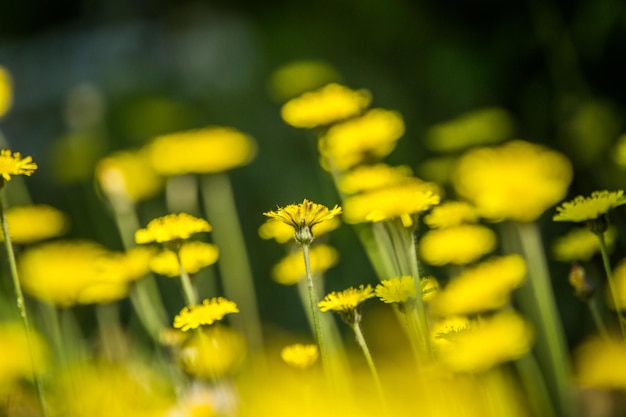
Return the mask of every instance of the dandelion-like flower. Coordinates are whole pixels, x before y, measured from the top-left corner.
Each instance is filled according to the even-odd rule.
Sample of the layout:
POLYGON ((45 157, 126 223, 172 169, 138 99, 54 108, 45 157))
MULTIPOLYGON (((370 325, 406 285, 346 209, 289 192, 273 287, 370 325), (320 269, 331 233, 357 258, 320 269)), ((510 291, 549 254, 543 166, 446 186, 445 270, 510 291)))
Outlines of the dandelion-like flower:
POLYGON ((316 344, 294 344, 285 347, 281 350, 280 355, 282 360, 289 365, 301 369, 305 369, 313 365, 317 360, 319 356, 319 350, 316 344))
MULTIPOLYGON (((67 216, 56 208, 46 205, 30 205, 26 206, 16 206, 8 208, 5 212, 12 242, 20 244, 29 244, 61 235, 67 230, 68 224, 68 220, 67 216)), ((4 238, 0 231, 0 241, 4 238)))
MULTIPOLYGON (((205 267, 213 264, 217 261, 219 254, 217 246, 208 243, 197 241, 189 241, 181 244, 179 250, 179 254, 183 269, 189 274, 195 274, 205 267)), ((170 277, 176 277, 180 276, 180 266, 177 255, 173 250, 165 249, 155 255, 150 259, 149 264, 150 270, 158 274, 170 277)))
POLYGON ((474 223, 479 219, 475 207, 466 202, 458 201, 446 201, 433 208, 431 212, 424 217, 424 223, 432 228, 441 229, 460 225, 464 223, 474 223))
POLYGON ((381 283, 376 286, 375 291, 376 296, 386 303, 406 303, 411 298, 415 299, 415 289, 414 278, 411 276, 401 276, 381 281, 381 283))
POLYGON ((574 351, 574 357, 575 379, 580 386, 602 389, 609 389, 622 390, 626 388, 626 341, 609 338, 596 336, 588 339, 574 351))
POLYGON ((3 179, 3 181, 10 181, 12 175, 24 175, 29 176, 38 168, 37 164, 32 161, 32 157, 29 156, 22 158, 21 153, 17 152, 13 153, 9 150, 4 149, 0 151, 0 175, 3 179))
MULTIPOLYGON (((274 239, 277 243, 284 244, 294 239, 294 230, 292 226, 287 224, 280 220, 273 218, 268 218, 259 228, 258 233, 261 238, 265 240, 274 239)), ((341 223, 338 217, 334 217, 321 223, 319 223, 312 228, 313 235, 318 237, 338 228, 341 223)))
POLYGON ((326 295, 323 300, 318 302, 318 306, 322 312, 333 311, 338 312, 347 323, 352 324, 360 321, 360 315, 357 310, 360 304, 366 300, 375 296, 373 289, 370 285, 360 285, 359 288, 351 287, 342 291, 336 292, 332 292, 326 295))
POLYGON ((215 298, 203 300, 202 304, 198 305, 185 306, 175 318, 173 324, 175 328, 179 328, 183 331, 187 331, 191 329, 195 329, 203 325, 210 325, 217 321, 221 320, 226 314, 237 313, 239 310, 235 302, 221 297, 215 297, 215 298))
POLYGON ((553 218, 554 221, 583 222, 597 219, 606 214, 613 208, 626 204, 626 198, 623 196, 624 190, 612 191, 602 190, 604 191, 593 191, 589 197, 577 196, 571 201, 564 203, 556 209, 557 213, 553 218))
POLYGON ((180 213, 176 214, 171 214, 151 220, 148 224, 146 228, 137 230, 135 234, 135 241, 139 244, 154 242, 158 243, 179 242, 187 239, 194 234, 202 232, 209 232, 213 229, 206 220, 195 217, 186 213, 180 213))
POLYGON ((427 263, 438 266, 449 264, 463 265, 468 264, 478 259, 482 256, 494 250, 496 246, 496 234, 490 229, 484 226, 476 224, 471 224, 431 230, 424 234, 419 243, 419 249, 422 259, 427 263))
POLYGON ((391 166, 381 163, 373 165, 365 165, 357 167, 345 173, 338 183, 338 188, 343 192, 347 194, 355 194, 359 192, 371 190, 388 186, 401 182, 411 177, 412 171, 410 167, 406 166, 391 166))
POLYGON ((301 204, 291 204, 273 211, 263 213, 265 216, 279 220, 292 227, 295 233, 294 237, 297 242, 301 244, 310 244, 314 238, 311 227, 329 220, 342 213, 342 208, 336 205, 331 209, 323 205, 312 202, 305 198, 301 204))

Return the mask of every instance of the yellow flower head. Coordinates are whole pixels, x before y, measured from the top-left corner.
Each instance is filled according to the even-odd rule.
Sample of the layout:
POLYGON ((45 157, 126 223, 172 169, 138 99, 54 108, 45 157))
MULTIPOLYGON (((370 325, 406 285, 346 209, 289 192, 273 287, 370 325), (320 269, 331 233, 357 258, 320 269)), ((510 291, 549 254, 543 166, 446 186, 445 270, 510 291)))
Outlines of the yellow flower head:
MULTIPOLYGON (((596 235, 587 228, 575 228, 555 241, 552 247, 552 251, 555 259, 563 262, 584 261, 589 261, 593 255, 600 251, 599 241, 596 235)), ((605 242, 609 250, 612 249, 616 236, 616 229, 609 227, 604 235, 605 242)))
POLYGON ((436 229, 426 232, 420 240, 419 245, 420 256, 427 263, 438 266, 449 264, 463 265, 468 264, 478 259, 482 256, 494 250, 496 246, 496 234, 490 229, 481 225, 474 224, 470 225, 460 225, 443 229, 436 229))
POLYGON ((129 249, 125 252, 117 254, 118 260, 128 278, 129 281, 135 281, 146 276, 150 273, 149 263, 151 259, 157 252, 157 248, 149 246, 138 246, 129 249))
POLYGON ((319 356, 319 350, 316 344, 294 344, 284 347, 281 351, 280 355, 282 360, 289 365, 298 368, 305 369, 313 365, 317 360, 319 356))
POLYGON ((464 316, 451 316, 435 320, 431 327, 431 341, 436 349, 440 349, 450 345, 458 333, 468 330, 471 326, 471 323, 468 317, 464 316))
POLYGON ((437 193, 437 187, 432 184, 423 182, 415 178, 390 186, 369 191, 349 197, 344 202, 344 222, 352 224, 366 222, 377 222, 396 218, 400 218, 405 227, 411 227, 414 223, 413 216, 429 209, 440 202, 440 197, 437 193))
POLYGON ((4 322, 0 324, 0 395, 5 394, 5 391, 23 378, 28 379, 33 377, 33 362, 37 372, 41 374, 47 367, 48 359, 48 350, 44 340, 40 335, 32 330, 29 338, 27 338, 23 324, 17 322, 13 323, 4 322))
POLYGON ((473 314, 498 309, 509 301, 511 292, 521 284, 526 274, 526 266, 522 257, 518 255, 509 255, 491 259, 475 266, 464 270, 461 274, 450 280, 443 290, 439 291, 431 302, 431 311, 437 316, 462 315, 473 314))
POLYGON ((176 242, 188 239, 194 234, 202 232, 209 232, 213 229, 206 220, 194 217, 186 213, 179 213, 177 214, 171 214, 151 220, 148 224, 146 228, 137 230, 135 234, 135 239, 136 243, 140 244, 153 242, 160 243, 176 242))
POLYGON ((475 208, 467 202, 457 201, 446 201, 433 208, 431 212, 424 217, 424 223, 430 227, 433 228, 439 229, 457 226, 464 223, 475 223, 478 219, 478 215, 475 208))
POLYGON ((202 325, 210 325, 220 320, 227 314, 240 312, 235 302, 226 299, 222 297, 215 297, 211 299, 206 299, 199 305, 193 305, 184 307, 174 319, 174 327, 186 331, 197 328, 202 325))
POLYGON ((415 287, 414 278, 411 276, 401 276, 381 281, 381 283, 376 286, 375 291, 376 296, 386 303, 406 303, 410 297, 411 298, 415 299, 415 287))
POLYGON ((320 89, 305 93, 287 102, 281 109, 281 116, 286 123, 297 128, 313 128, 319 126, 324 126, 357 115, 370 104, 371 100, 369 92, 362 90, 353 90, 341 85, 331 83, 320 89))
POLYGON ((12 82, 11 77, 8 71, 2 66, 0 66, 0 117, 7 113, 10 108, 12 104, 13 99, 12 82))
MULTIPOLYGON (((195 274, 205 267, 213 264, 217 261, 219 254, 218 248, 214 245, 198 241, 189 241, 183 243, 179 250, 179 255, 181 259, 183 269, 190 274, 195 274)), ((150 259, 149 264, 150 270, 158 274, 170 277, 176 277, 180 276, 180 266, 175 252, 165 248, 164 250, 155 255, 150 259)))
POLYGON ((409 178, 412 174, 411 168, 407 166, 397 166, 395 167, 380 163, 381 164, 359 166, 348 172, 341 178, 338 184, 338 188, 343 192, 347 194, 355 194, 359 192, 371 190, 388 186, 401 182, 409 178))
POLYGON ((97 165, 95 174, 101 187, 107 195, 116 197, 120 196, 134 202, 142 201, 158 194, 163 189, 164 179, 154 171, 149 159, 148 154, 144 149, 139 151, 128 151, 118 152, 100 160, 97 165))
POLYGON ((603 191, 596 191, 592 192, 590 197, 577 196, 571 201, 564 203, 556 209, 557 213, 553 218, 554 221, 559 221, 582 222, 590 220, 594 220, 606 214, 613 208, 626 204, 626 199, 623 195, 625 191, 621 190, 610 192, 605 190, 603 191))
POLYGON ((453 184, 458 194, 473 203, 482 217, 495 221, 511 220, 522 222, 533 222, 547 209, 565 196, 572 177, 572 167, 567 158, 561 154, 541 146, 527 142, 516 140, 497 147, 480 148, 469 151, 459 159, 454 173, 453 184))
MULTIPOLYGON (((273 239, 278 243, 283 244, 293 240, 294 238, 294 231, 293 227, 282 221, 275 218, 268 218, 260 227, 258 231, 260 237, 266 240, 273 239)), ((316 225, 312 228, 313 236, 321 236, 333 230, 337 229, 340 225, 340 221, 338 217, 334 217, 316 225)))
POLYGON ((158 137, 149 145, 150 159, 155 170, 164 176, 171 176, 192 173, 198 173, 202 174, 222 172, 245 164, 251 161, 256 153, 256 145, 252 138, 236 129, 224 127, 209 127, 201 129, 192 130, 174 133, 158 137))
POLYGON ((326 295, 324 299, 319 302, 318 306, 322 312, 333 311, 344 313, 349 313, 353 311, 364 301, 375 296, 374 292, 371 286, 368 284, 367 286, 361 285, 357 288, 351 287, 342 291, 336 292, 332 292, 326 295))
POLYGON ((322 165, 329 164, 333 169, 346 170, 363 162, 377 162, 391 153, 395 147, 397 142, 404 133, 404 123, 400 114, 394 111, 382 109, 372 109, 363 115, 332 126, 319 141, 319 149, 323 161, 322 165))
MULTIPOLYGON (((68 220, 67 216, 56 208, 46 205, 30 205, 28 206, 15 206, 7 209, 5 213, 12 242, 20 244, 30 244, 64 234, 68 227, 68 220)), ((0 231, 0 240, 3 240, 3 236, 0 231)))
POLYGON ((609 389, 622 390, 626 389, 626 343, 622 340, 597 336, 587 340, 574 351, 574 365, 576 382, 581 386, 602 389, 609 389))
MULTIPOLYGON (((275 281, 284 285, 293 285, 297 283, 306 276, 302 252, 299 251, 296 253, 289 254, 276 264, 272 270, 272 276, 275 281)), ((313 275, 321 275, 333 266, 337 264, 339 258, 338 251, 332 247, 327 245, 320 244, 312 247, 309 252, 311 270, 313 275)))
POLYGON ((262 214, 268 217, 279 220, 292 227, 295 233, 294 236, 297 242, 303 244, 310 244, 314 238, 311 228, 316 225, 329 220, 342 213, 342 208, 336 205, 331 209, 323 205, 311 202, 305 199, 299 204, 291 204, 283 208, 279 208, 275 211, 270 211, 262 214))
POLYGON ((4 181, 11 181, 11 175, 23 175, 30 176, 38 167, 36 163, 32 162, 32 158, 29 156, 23 158, 19 152, 14 153, 10 150, 4 149, 0 151, 0 175, 4 181))

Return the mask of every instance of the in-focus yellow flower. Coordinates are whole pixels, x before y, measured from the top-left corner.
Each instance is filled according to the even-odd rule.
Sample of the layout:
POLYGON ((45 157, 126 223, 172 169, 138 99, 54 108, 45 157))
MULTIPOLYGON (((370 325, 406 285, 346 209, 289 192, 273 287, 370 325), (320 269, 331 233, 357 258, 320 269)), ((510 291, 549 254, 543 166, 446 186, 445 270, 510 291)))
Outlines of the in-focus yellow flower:
POLYGON ((609 338, 605 338, 596 336, 587 340, 574 351, 574 364, 575 380, 580 386, 593 388, 622 390, 626 389, 626 341, 609 338))
POLYGON ((312 202, 305 198, 301 204, 291 204, 273 211, 262 213, 267 217, 279 220, 290 226, 294 229, 294 237, 297 242, 303 244, 309 244, 313 241, 314 237, 312 230, 314 226, 329 220, 342 213, 342 208, 336 205, 331 209, 323 205, 312 202))
POLYGON ((453 184, 458 194, 473 203, 477 208, 479 215, 492 221, 509 220, 523 222, 535 221, 544 211, 561 200, 565 196, 572 177, 572 165, 565 156, 542 146, 523 141, 517 140, 495 147, 480 148, 469 151, 459 159, 454 173, 453 184))
POLYGON ((509 301, 511 292, 521 284, 526 274, 526 266, 522 257, 518 255, 509 255, 500 257, 496 257, 470 268, 465 269, 461 274, 451 279, 444 289, 439 291, 430 304, 432 313, 439 316, 464 315, 479 313, 497 309, 503 306, 509 301))
POLYGON ((317 360, 319 356, 319 350, 316 344, 294 344, 284 347, 281 351, 280 355, 282 360, 289 365, 298 368, 305 369, 313 365, 317 360))
MULTIPOLYGON (((183 268, 188 274, 195 274, 205 267, 214 264, 217 260, 220 253, 216 245, 198 241, 183 242, 179 250, 179 254, 183 268)), ((180 276, 180 266, 176 254, 173 250, 165 249, 150 258, 149 265, 150 270, 158 274, 170 277, 176 277, 180 276)))
POLYGON ((202 232, 209 232, 213 229, 206 220, 195 217, 186 213, 180 213, 176 214, 171 214, 151 220, 148 224, 146 228, 137 230, 135 234, 135 241, 139 244, 154 242, 158 243, 179 242, 187 239, 194 234, 202 232))
POLYGON ((582 222, 590 220, 594 220, 606 214, 613 208, 626 204, 626 198, 623 196, 624 190, 612 191, 603 190, 605 191, 596 191, 592 192, 590 197, 577 196, 571 201, 564 203, 556 209, 557 213, 553 218, 554 221, 559 221, 582 222))
POLYGON ((372 109, 362 116, 348 120, 330 127, 324 136, 320 138, 318 144, 323 166, 344 171, 363 162, 377 162, 391 153, 395 147, 397 142, 404 133, 404 121, 398 112, 382 109, 372 109))
POLYGON ((407 179, 412 175, 412 171, 410 167, 406 166, 391 166, 381 163, 373 165, 364 165, 357 167, 347 173, 338 181, 338 188, 343 192, 347 194, 355 194, 359 192, 371 190, 392 185, 407 179))
POLYGON ((313 128, 319 126, 324 126, 357 115, 370 104, 371 100, 369 92, 362 90, 353 90, 341 85, 331 83, 317 90, 305 93, 287 102, 281 109, 281 116, 286 123, 297 128, 313 128))
POLYGON ((496 246, 496 234, 490 229, 484 226, 476 224, 469 224, 427 231, 420 240, 418 245, 421 258, 428 264, 439 266, 450 264, 463 265, 468 264, 493 251, 496 246))
POLYGON ((409 227, 415 223, 414 215, 429 209, 440 202, 440 197, 437 193, 437 187, 432 184, 423 182, 415 178, 398 184, 369 191, 349 197, 344 202, 344 222, 352 224, 366 222, 377 222, 397 218, 401 219, 404 226, 409 227))
POLYGON ((44 340, 40 335, 31 329, 30 338, 27 338, 24 327, 22 323, 4 322, 0 324, 0 396, 4 395, 8 390, 22 379, 31 379, 33 375, 33 363, 37 372, 41 375, 48 367, 48 350, 44 340))
POLYGON ((467 202, 457 201, 446 201, 433 208, 431 212, 424 217, 424 223, 430 227, 438 229, 461 225, 464 223, 474 223, 479 219, 475 208, 467 202))
POLYGON ((357 288, 351 287, 342 291, 332 292, 326 295, 323 300, 318 302, 318 306, 322 312, 333 311, 344 313, 349 313, 357 308, 364 301, 375 296, 374 292, 371 286, 369 284, 365 286, 361 285, 357 288))
POLYGON ((13 99, 13 93, 11 76, 4 66, 0 66, 0 117, 7 113, 11 107, 13 99))
POLYGON ((0 151, 0 175, 4 181, 11 181, 11 175, 23 175, 30 176, 38 167, 36 163, 32 162, 32 157, 28 156, 23 159, 19 152, 14 153, 10 150, 4 149, 0 151))
POLYGON ((185 306, 174 319, 174 327, 179 328, 183 331, 187 331, 191 329, 195 329, 202 325, 210 325, 217 321, 221 320, 226 314, 237 313, 239 310, 235 302, 226 299, 222 297, 216 297, 203 300, 202 304, 197 305, 185 306))
POLYGON ((109 197, 122 197, 133 202, 143 201, 156 195, 162 190, 164 183, 163 177, 157 174, 150 163, 148 152, 144 149, 137 151, 126 151, 118 152, 100 160, 96 167, 95 175, 101 187, 109 197))
MULTIPOLYGON (((30 205, 26 206, 16 206, 8 208, 5 212, 11 239, 13 243, 22 244, 31 244, 40 241, 59 236, 65 233, 68 227, 68 218, 63 212, 53 207, 46 205, 30 205)), ((0 240, 3 240, 3 236, 0 231, 0 240)))
MULTIPOLYGON (((411 276, 400 276, 381 281, 375 288, 375 295, 385 303, 406 303, 410 298, 415 299, 415 289, 414 278, 411 276)), ((420 280, 420 285, 423 298, 437 290, 437 284, 432 278, 424 278, 420 280)))
POLYGON ((511 311, 503 311, 489 318, 474 322, 466 329, 445 336, 450 343, 439 345, 439 358, 453 370, 463 372, 484 372, 497 365, 520 358, 531 350, 534 339, 534 333, 532 327, 518 314, 511 311))
POLYGON ((233 128, 223 127, 208 127, 206 128, 179 132, 157 137, 149 146, 150 160, 155 170, 164 176, 172 176, 193 173, 205 174, 223 172, 248 163, 253 159, 256 153, 256 144, 251 137, 233 128))
MULTIPOLYGON (((260 237, 266 240, 273 239, 278 243, 283 244, 294 240, 294 228, 280 220, 274 218, 270 218, 261 225, 258 231, 260 237)), ((341 224, 338 217, 334 217, 316 225, 312 229, 313 235, 318 237, 338 228, 341 224)))
MULTIPOLYGON (((584 261, 589 261, 593 255, 600 251, 599 241, 596 235, 587 228, 576 228, 559 238, 553 243, 552 250, 555 259, 563 262, 584 261)), ((612 250, 616 235, 616 228, 609 227, 604 235, 606 245, 608 250, 612 250)))
MULTIPOLYGON (((290 254, 285 257, 276 264, 272 270, 272 277, 277 283, 285 285, 293 285, 297 283, 302 279, 306 277, 306 273, 303 258, 302 251, 290 254)), ((338 263, 339 256, 338 251, 332 247, 327 245, 320 244, 312 247, 309 252, 311 271, 314 276, 320 275, 338 263)))

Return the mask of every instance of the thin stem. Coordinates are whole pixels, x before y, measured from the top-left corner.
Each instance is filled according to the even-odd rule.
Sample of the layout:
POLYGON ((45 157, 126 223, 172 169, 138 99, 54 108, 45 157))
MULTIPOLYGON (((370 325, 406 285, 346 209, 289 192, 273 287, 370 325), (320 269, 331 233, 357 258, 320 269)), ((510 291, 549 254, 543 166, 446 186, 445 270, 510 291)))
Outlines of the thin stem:
POLYGON ((520 377, 520 381, 527 395, 530 405, 534 412, 533 415, 548 417, 555 417, 556 415, 546 387, 544 379, 541 373, 536 358, 530 353, 513 362, 520 377))
POLYGON ((175 250, 177 261, 179 265, 180 274, 180 278, 186 303, 190 306, 197 304, 197 298, 195 290, 188 274, 184 268, 181 259, 179 250, 175 250))
POLYGON ((591 315, 595 325, 598 331, 603 338, 608 338, 608 332, 605 324, 599 309, 598 301, 597 297, 593 296, 587 303, 590 310, 591 315))
POLYGON ((604 232, 599 231, 595 233, 598 239, 600 247, 600 251, 602 256, 603 264, 610 290, 613 300, 618 318, 622 338, 626 339, 626 331, 624 318, 618 292, 613 276, 608 254, 608 250, 604 236, 604 232))
POLYGON ((125 355, 125 344, 119 321, 119 307, 117 303, 111 303, 107 304, 99 304, 95 306, 96 319, 98 323, 99 332, 103 350, 106 358, 111 361, 116 361, 122 359, 125 355))
MULTIPOLYGON (((31 363, 33 375, 33 381, 36 389, 41 410, 44 417, 48 416, 42 385, 36 368, 33 350, 33 345, 30 325, 23 294, 17 270, 15 256, 10 236, 7 219, 6 220, 4 205, 4 194, 0 195, 0 214, 6 252, 11 276, 15 291, 17 307, 24 326, 31 363)), ((0 187, 4 184, 0 183, 0 187)))
POLYGON ((324 343, 320 325, 316 295, 310 263, 309 245, 305 244, 302 244, 303 256, 305 267, 310 310, 313 321, 313 325, 316 339, 321 353, 323 363, 326 369, 328 365, 329 357, 326 345, 324 343))

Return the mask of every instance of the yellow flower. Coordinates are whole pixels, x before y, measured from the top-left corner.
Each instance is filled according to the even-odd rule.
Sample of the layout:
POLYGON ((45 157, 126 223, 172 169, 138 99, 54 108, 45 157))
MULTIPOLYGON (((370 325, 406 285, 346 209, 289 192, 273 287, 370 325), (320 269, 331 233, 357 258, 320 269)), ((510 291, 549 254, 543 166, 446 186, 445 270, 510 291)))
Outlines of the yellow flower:
POLYGON ((473 225, 460 225, 443 229, 437 229, 426 232, 420 240, 418 245, 421 258, 427 263, 438 266, 449 264, 463 265, 468 264, 478 259, 482 256, 494 250, 496 246, 496 234, 490 229, 484 226, 475 224, 473 225))
POLYGON ((610 338, 594 337, 587 340, 574 351, 574 358, 575 378, 577 383, 581 386, 602 389, 609 389, 622 390, 626 389, 626 344, 623 340, 619 340, 610 338))
POLYGON ((517 140, 500 146, 475 149, 468 152, 459 159, 454 173, 453 184, 458 194, 473 203, 481 216, 493 221, 509 220, 523 222, 535 221, 544 211, 564 197, 572 178, 572 166, 565 156, 542 146, 517 140))
POLYGON ((279 220, 290 226, 294 229, 294 237, 297 242, 303 244, 310 244, 314 238, 311 227, 329 220, 342 213, 342 208, 336 205, 331 210, 327 207, 304 199, 302 203, 298 204, 291 204, 283 208, 279 208, 275 211, 270 211, 262 214, 268 217, 279 220))
MULTIPOLYGON (((401 276, 399 277, 395 277, 381 281, 382 282, 375 287, 375 295, 385 303, 406 303, 410 298, 415 299, 415 291, 414 278, 411 276, 401 276)), ((420 280, 420 285, 423 298, 437 290, 437 285, 433 278, 424 278, 420 280)))
MULTIPOLYGON (((19 244, 29 244, 44 240, 64 234, 68 227, 68 220, 67 216, 56 208, 46 205, 31 205, 27 206, 15 206, 7 209, 5 213, 12 242, 19 244)), ((3 240, 3 236, 0 231, 0 240, 3 240)))
POLYGON ((158 250, 154 247, 144 246, 139 246, 128 249, 126 252, 117 254, 119 262, 129 281, 135 281, 146 276, 150 273, 150 269, 149 264, 150 260, 158 250))
POLYGON ((37 371, 40 375, 46 370, 48 361, 48 354, 47 347, 43 338, 31 329, 29 342, 23 324, 17 322, 13 323, 7 322, 0 323, 0 324, 0 397, 7 392, 11 387, 22 379, 31 379, 33 375, 33 363, 37 371))
POLYGON ((327 162, 330 168, 342 170, 346 170, 362 162, 377 162, 392 152, 397 142, 404 133, 404 121, 398 112, 382 109, 372 109, 362 116, 348 120, 330 127, 326 133, 319 141, 319 148, 324 166, 327 162))
POLYGON ((596 191, 592 192, 590 197, 577 196, 571 201, 564 203, 556 209, 557 213, 553 218, 554 221, 559 221, 582 222, 590 220, 594 220, 608 213, 608 211, 616 207, 626 204, 626 199, 623 195, 624 191, 620 190, 611 192, 605 190, 603 191, 596 191))
MULTIPOLYGON (((294 228, 280 220, 274 218, 270 218, 260 226, 258 232, 260 237, 266 240, 273 239, 278 243, 283 244, 293 240, 294 238, 294 228)), ((321 223, 316 224, 312 229, 313 235, 316 236, 320 236, 338 228, 340 224, 339 218, 335 217, 321 223)))
POLYGON ((183 331, 187 331, 191 329, 195 329, 202 325, 210 325, 220 320, 227 314, 240 312, 235 302, 226 299, 222 297, 213 297, 215 298, 203 300, 202 304, 198 305, 185 306, 174 319, 174 327, 179 328, 183 331))
POLYGON ((446 201, 433 208, 431 212, 424 217, 424 223, 430 227, 440 229, 460 225, 464 223, 473 223, 478 220, 478 216, 474 207, 467 202, 457 201, 446 201))
POLYGON ((23 158, 19 152, 14 153, 10 150, 4 149, 0 151, 0 175, 4 181, 11 181, 11 175, 23 175, 30 176, 38 167, 36 163, 32 162, 32 158, 29 156, 23 158))
POLYGON ((333 311, 344 313, 349 313, 357 308, 364 301, 375 296, 372 287, 368 284, 367 286, 361 285, 357 288, 351 287, 342 291, 336 292, 332 292, 326 295, 323 300, 319 301, 318 306, 322 312, 333 311))
POLYGON ((534 333, 531 326, 518 314, 511 311, 503 311, 489 318, 474 322, 467 328, 445 336, 450 343, 439 345, 439 358, 453 370, 463 372, 484 372, 497 365, 520 358, 530 351, 533 343, 534 333))
POLYGON ((139 151, 126 151, 118 152, 100 160, 97 165, 95 174, 103 190, 111 197, 116 197, 120 196, 134 202, 143 201, 156 195, 163 189, 164 179, 154 171, 149 159, 148 154, 144 149, 139 151))
POLYGON ((289 365, 298 368, 304 369, 313 365, 317 360, 319 356, 319 350, 316 344, 294 344, 284 347, 281 351, 280 355, 283 361, 289 365))
POLYGON ((2 66, 0 66, 0 117, 7 113, 10 108, 12 104, 13 99, 12 82, 11 77, 8 71, 2 66))
POLYGON ((275 70, 271 76, 269 85, 273 98, 280 100, 287 100, 295 97, 307 91, 319 88, 331 82, 339 80, 340 76, 336 70, 329 64, 323 61, 305 60, 300 60, 288 63, 275 70))
MULTIPOLYGON (((587 228, 577 228, 572 230, 565 235, 557 239, 552 246, 552 250, 555 259, 563 262, 582 261, 586 261, 590 260, 592 256, 600 251, 599 241, 596 235, 587 228)), ((604 233, 605 241, 609 250, 612 249, 616 236, 616 232, 615 228, 610 228, 604 233)))
POLYGON ((434 322, 431 327, 431 340, 435 349, 440 349, 450 345, 454 340, 455 336, 459 333, 467 330, 471 327, 471 323, 468 317, 464 316, 451 316, 439 319, 434 322))
POLYGON ((373 165, 365 165, 357 167, 347 173, 339 180, 338 187, 341 191, 347 194, 354 194, 359 192, 371 190, 392 185, 407 179, 412 175, 411 168, 407 166, 398 166, 394 167, 380 163, 373 165))
POLYGON ((349 197, 344 201, 344 222, 352 224, 366 222, 377 222, 397 218, 401 219, 405 227, 411 227, 414 223, 413 216, 430 208, 439 203, 440 198, 436 191, 436 187, 431 184, 413 178, 398 184, 369 191, 349 197))
POLYGON ((154 242, 160 243, 177 242, 187 239, 194 234, 202 232, 209 232, 213 229, 206 220, 194 217, 186 213, 180 213, 176 214, 171 214, 151 220, 148 224, 146 228, 137 230, 135 234, 135 241, 139 244, 154 242))
MULTIPOLYGON (((287 256, 277 263, 272 270, 272 276, 275 281, 284 285, 294 285, 306 276, 302 252, 298 251, 287 256)), ((309 252, 311 269, 313 276, 322 274, 333 266, 337 264, 339 256, 337 250, 327 245, 321 245, 312 246, 309 252)))
POLYGON ((449 152, 455 151, 477 145, 493 144, 510 138, 513 133, 513 121, 507 111, 499 108, 486 108, 466 113, 452 120, 443 123, 437 124, 430 128, 427 134, 427 145, 430 149, 438 151, 449 152))
MULTIPOLYGON (((219 254, 218 248, 214 245, 198 241, 189 241, 182 244, 179 250, 179 254, 183 268, 188 274, 195 274, 205 267, 213 264, 217 261, 219 254)), ((150 270, 158 274, 170 277, 176 277, 180 276, 180 266, 176 254, 173 250, 165 249, 155 255, 150 259, 149 264, 150 270)))
POLYGON ((287 102, 281 109, 281 116, 286 123, 297 128, 312 128, 326 125, 357 115, 370 104, 371 100, 369 92, 362 90, 352 90, 347 87, 332 83, 320 89, 305 93, 287 102))
POLYGON ((520 285, 526 275, 526 266, 522 257, 518 255, 508 255, 491 259, 475 266, 464 270, 460 275, 451 279, 444 289, 439 291, 430 304, 433 314, 441 316, 473 314, 497 309, 503 306, 509 301, 511 292, 520 285))
POLYGON ((208 127, 206 128, 179 132, 157 137, 149 146, 150 160, 155 170, 164 176, 171 176, 192 173, 198 173, 202 174, 223 172, 250 162, 256 154, 256 145, 252 138, 236 129, 224 127, 208 127))

